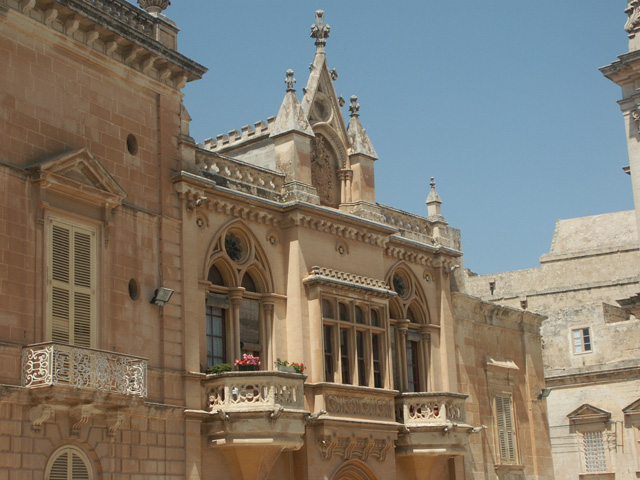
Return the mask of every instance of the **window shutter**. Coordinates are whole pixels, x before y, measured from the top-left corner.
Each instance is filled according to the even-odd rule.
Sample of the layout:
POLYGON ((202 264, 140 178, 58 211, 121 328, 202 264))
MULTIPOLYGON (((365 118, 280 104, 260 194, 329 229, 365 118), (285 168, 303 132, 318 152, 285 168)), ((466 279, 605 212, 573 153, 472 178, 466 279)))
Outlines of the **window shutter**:
POLYGON ((68 460, 69 452, 64 450, 55 460, 52 466, 48 476, 47 480, 68 480, 68 460))
POLYGON ((71 294, 70 277, 71 233, 70 229, 57 224, 52 224, 52 236, 51 253, 50 266, 51 264, 49 282, 51 290, 51 315, 52 341, 63 343, 70 343, 70 298, 71 294))
POLYGON ((496 411, 498 431, 498 436, 501 460, 508 462, 515 462, 516 458, 515 435, 512 412, 511 397, 505 396, 496 396, 496 411))
POLYGON ((92 480, 92 475, 84 457, 75 447, 64 447, 59 452, 52 463, 45 480, 92 480))
POLYGON ((60 343, 68 343, 89 348, 92 344, 92 321, 95 314, 95 231, 53 220, 51 227, 50 267, 48 280, 50 304, 51 340, 60 343))

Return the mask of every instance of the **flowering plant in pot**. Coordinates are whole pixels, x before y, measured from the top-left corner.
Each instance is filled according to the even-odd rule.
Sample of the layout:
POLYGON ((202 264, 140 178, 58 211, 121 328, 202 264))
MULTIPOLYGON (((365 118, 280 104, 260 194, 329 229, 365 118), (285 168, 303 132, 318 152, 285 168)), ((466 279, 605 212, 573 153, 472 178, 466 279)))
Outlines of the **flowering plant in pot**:
POLYGON ((301 374, 307 368, 301 363, 293 362, 291 363, 285 360, 277 359, 274 363, 277 369, 277 370, 285 372, 293 373, 297 373, 301 374))
POLYGON ((240 371, 254 371, 258 370, 261 364, 260 360, 258 356, 254 356, 251 354, 243 354, 242 359, 235 359, 234 366, 240 371))

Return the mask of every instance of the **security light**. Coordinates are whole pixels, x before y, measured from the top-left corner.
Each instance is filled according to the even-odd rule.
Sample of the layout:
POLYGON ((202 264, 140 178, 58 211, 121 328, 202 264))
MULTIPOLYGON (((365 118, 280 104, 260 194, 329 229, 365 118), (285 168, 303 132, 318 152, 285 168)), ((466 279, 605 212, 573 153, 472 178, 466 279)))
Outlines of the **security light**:
POLYGON ((161 288, 156 289, 150 303, 160 306, 164 306, 170 299, 175 290, 163 287, 159 287, 161 288))

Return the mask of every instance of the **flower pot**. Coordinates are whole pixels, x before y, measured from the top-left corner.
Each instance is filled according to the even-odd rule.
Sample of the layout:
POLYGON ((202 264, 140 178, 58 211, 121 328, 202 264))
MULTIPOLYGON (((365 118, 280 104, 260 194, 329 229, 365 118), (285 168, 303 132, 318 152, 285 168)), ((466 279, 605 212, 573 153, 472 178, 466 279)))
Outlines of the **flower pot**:
POLYGON ((239 371, 256 371, 258 370, 258 366, 254 365, 239 365, 237 366, 239 371))
POLYGON ((291 373, 295 373, 295 371, 294 367, 290 366, 286 366, 278 365, 277 368, 278 371, 282 372, 291 373))

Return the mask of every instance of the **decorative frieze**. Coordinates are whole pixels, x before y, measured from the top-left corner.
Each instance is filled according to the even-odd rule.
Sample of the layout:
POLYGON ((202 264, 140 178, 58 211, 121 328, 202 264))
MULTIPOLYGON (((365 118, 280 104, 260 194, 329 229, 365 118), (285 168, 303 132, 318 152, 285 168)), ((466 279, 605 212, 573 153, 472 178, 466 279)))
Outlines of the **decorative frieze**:
POLYGON ((322 458, 326 460, 331 459, 334 455, 341 457, 345 460, 350 460, 356 458, 366 461, 370 458, 374 458, 381 462, 384 462, 389 451, 394 444, 390 438, 359 437, 334 434, 319 435, 317 438, 317 445, 321 453, 322 458))
POLYGON ((388 420, 393 419, 394 406, 392 401, 384 399, 365 397, 334 395, 327 395, 325 398, 326 409, 329 414, 335 414, 376 418, 388 420))

